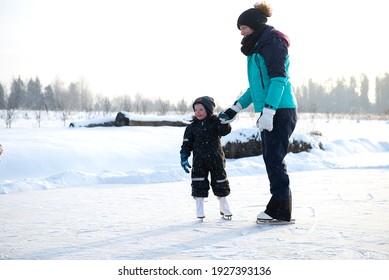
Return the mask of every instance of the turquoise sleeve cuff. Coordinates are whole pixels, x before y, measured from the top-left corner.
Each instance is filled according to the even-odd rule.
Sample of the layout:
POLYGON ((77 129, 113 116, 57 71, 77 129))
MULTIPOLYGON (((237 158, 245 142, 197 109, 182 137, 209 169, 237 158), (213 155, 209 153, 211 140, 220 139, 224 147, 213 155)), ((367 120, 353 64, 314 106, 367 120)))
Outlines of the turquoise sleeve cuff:
POLYGON ((284 89, 286 82, 286 78, 282 77, 275 77, 270 80, 270 84, 268 93, 267 97, 265 101, 265 104, 267 104, 269 109, 270 108, 276 110, 278 107, 280 103, 281 99, 283 95, 284 89))
POLYGON ((251 96, 251 91, 249 87, 244 94, 237 100, 236 101, 237 103, 238 101, 242 108, 243 109, 247 108, 252 102, 253 102, 251 96))

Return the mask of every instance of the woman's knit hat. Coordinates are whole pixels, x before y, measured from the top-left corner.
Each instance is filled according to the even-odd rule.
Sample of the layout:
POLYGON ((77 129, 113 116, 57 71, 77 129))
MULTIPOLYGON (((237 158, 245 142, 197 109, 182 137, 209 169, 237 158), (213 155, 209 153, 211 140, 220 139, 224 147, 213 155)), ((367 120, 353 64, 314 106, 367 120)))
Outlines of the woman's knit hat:
POLYGON ((194 111, 194 108, 195 104, 202 104, 205 108, 209 116, 213 114, 213 111, 215 107, 215 103, 213 98, 208 96, 204 96, 197 98, 193 103, 193 105, 192 106, 194 111))
POLYGON ((260 3, 256 3, 253 8, 251 8, 243 12, 239 17, 237 21, 237 26, 239 30, 241 25, 245 25, 249 27, 254 30, 258 29, 260 25, 265 24, 267 21, 267 17, 269 17, 272 15, 272 11, 270 6, 267 2, 264 2, 260 3))

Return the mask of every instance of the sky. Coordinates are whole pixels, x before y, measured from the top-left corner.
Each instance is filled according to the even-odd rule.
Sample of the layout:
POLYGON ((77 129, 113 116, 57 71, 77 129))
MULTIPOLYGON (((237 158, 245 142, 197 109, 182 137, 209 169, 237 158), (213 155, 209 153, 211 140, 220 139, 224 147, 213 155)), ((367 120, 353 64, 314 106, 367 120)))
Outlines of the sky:
MULTIPOLYGON (((160 0, 138 1, 110 0, 0 0, 0 82, 8 91, 13 78, 28 79, 38 77, 45 86, 59 79, 66 85, 82 80, 86 82, 93 94, 106 96, 133 95, 140 93, 145 97, 193 101, 197 96, 208 95, 213 96, 219 105, 227 106, 248 87, 246 72, 246 59, 240 51, 241 36, 236 24, 238 16, 245 10, 253 6, 255 0, 200 0, 196 1, 180 0, 160 0)), ((385 38, 385 27, 389 23, 386 17, 385 1, 378 0, 364 1, 346 1, 272 0, 273 16, 269 18, 268 24, 272 25, 290 37, 291 79, 296 86, 311 78, 319 82, 332 78, 355 76, 359 78, 361 73, 366 73, 371 81, 389 71, 389 39, 385 38)))

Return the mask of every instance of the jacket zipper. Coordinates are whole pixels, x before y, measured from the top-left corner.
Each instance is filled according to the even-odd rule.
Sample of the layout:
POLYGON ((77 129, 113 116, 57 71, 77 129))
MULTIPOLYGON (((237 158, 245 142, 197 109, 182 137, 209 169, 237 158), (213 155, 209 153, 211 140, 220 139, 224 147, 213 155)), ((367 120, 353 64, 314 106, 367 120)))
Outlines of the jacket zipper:
POLYGON ((264 84, 262 70, 260 66, 260 63, 258 58, 257 55, 253 54, 255 55, 255 61, 260 73, 260 76, 262 88, 263 90, 265 89, 264 84))

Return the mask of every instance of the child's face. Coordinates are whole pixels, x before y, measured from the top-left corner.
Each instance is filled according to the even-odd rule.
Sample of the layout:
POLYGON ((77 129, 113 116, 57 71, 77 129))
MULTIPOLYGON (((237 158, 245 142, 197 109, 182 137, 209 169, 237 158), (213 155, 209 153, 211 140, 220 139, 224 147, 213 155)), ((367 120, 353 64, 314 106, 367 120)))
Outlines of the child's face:
POLYGON ((194 113, 196 118, 200 120, 203 120, 205 117, 206 119, 207 113, 204 106, 202 104, 198 103, 194 105, 194 113))

